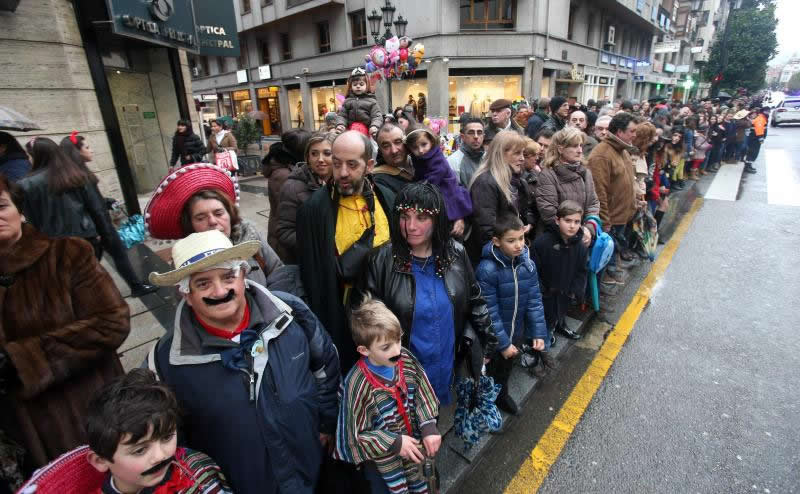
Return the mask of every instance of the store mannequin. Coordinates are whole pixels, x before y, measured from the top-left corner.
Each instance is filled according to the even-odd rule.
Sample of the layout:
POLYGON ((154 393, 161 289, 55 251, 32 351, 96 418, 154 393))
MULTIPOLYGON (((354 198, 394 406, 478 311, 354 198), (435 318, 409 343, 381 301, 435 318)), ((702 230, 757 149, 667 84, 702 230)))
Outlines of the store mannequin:
POLYGON ((474 93, 472 101, 471 101, 469 113, 475 118, 482 118, 482 106, 479 100, 477 93, 474 93))

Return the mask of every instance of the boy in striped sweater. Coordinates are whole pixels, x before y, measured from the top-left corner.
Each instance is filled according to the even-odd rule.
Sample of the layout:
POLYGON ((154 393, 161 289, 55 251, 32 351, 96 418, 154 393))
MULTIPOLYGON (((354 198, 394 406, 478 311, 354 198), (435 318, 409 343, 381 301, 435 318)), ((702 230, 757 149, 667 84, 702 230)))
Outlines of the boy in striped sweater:
POLYGON ((401 347, 402 328, 396 316, 380 301, 367 296, 359 307, 353 310, 351 316, 351 327, 353 339, 362 357, 342 382, 340 393, 340 407, 337 424, 335 457, 350 463, 362 465, 373 494, 398 493, 428 493, 427 483, 420 473, 419 465, 425 458, 435 456, 441 444, 441 436, 437 428, 438 401, 422 366, 408 350, 401 347))
POLYGON ((157 380, 151 371, 144 369, 133 369, 130 373, 116 379, 94 396, 89 405, 86 427, 90 451, 86 459, 96 470, 107 474, 102 487, 91 494, 123 494, 127 493, 150 494, 228 494, 232 492, 219 466, 205 454, 177 446, 177 431, 179 412, 177 401, 171 390, 157 380))

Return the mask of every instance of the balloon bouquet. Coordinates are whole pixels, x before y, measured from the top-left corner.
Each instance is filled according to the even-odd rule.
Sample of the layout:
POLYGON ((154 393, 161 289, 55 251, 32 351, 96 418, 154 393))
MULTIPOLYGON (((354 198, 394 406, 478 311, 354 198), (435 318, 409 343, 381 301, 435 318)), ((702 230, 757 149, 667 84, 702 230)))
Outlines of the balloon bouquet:
POLYGON ((394 36, 385 41, 384 46, 375 45, 365 57, 365 63, 363 67, 373 82, 383 79, 400 79, 413 77, 424 56, 424 44, 418 43, 411 47, 411 38, 405 36, 400 38, 394 36))

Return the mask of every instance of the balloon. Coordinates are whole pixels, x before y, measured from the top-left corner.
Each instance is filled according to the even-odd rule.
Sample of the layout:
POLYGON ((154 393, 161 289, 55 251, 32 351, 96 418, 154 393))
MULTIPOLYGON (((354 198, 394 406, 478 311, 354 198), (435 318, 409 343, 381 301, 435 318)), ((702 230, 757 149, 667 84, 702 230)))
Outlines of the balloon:
POLYGON ((439 123, 436 121, 434 121, 430 123, 430 127, 434 134, 438 135, 440 130, 439 123))
POLYGON ((337 93, 335 97, 337 102, 340 104, 343 104, 346 98, 344 94, 341 94, 337 93))
POLYGON ((363 134, 368 136, 369 134, 367 126, 360 122, 352 122, 349 127, 348 130, 352 130, 357 131, 363 134))
POLYGON ((399 44, 401 49, 405 48, 407 49, 412 41, 410 37, 406 36, 404 36, 399 39, 399 44))
POLYGON ((409 68, 413 70, 416 69, 417 65, 418 65, 415 58, 413 57, 409 57, 407 61, 409 68))
POLYGON ((371 61, 366 64, 366 69, 365 69, 367 73, 371 73, 378 69, 377 68, 375 64, 371 61))
POLYGON ((391 53, 400 49, 400 44, 399 40, 397 36, 393 36, 393 37, 385 41, 385 48, 388 53, 391 53))
POLYGON ((430 126, 430 118, 426 117, 425 117, 423 121, 423 125, 428 126, 430 126))
POLYGON ((413 48, 412 53, 415 59, 418 66, 423 57, 425 52, 424 45, 420 43, 417 43, 413 48))
POLYGON ((406 48, 401 48, 399 51, 399 59, 404 62, 408 60, 408 54, 409 56, 408 49, 406 48))
POLYGON ((387 62, 388 56, 386 51, 383 47, 375 46, 370 52, 370 57, 372 61, 376 67, 385 67, 387 62))

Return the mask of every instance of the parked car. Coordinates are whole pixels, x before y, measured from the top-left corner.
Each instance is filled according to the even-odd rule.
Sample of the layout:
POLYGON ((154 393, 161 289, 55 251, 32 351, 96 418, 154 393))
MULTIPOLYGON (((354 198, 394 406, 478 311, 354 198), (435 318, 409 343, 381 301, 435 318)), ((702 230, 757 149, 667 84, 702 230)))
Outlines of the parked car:
POLYGON ((796 96, 790 96, 792 97, 787 97, 772 112, 771 125, 773 128, 785 123, 800 123, 800 97, 796 96))

